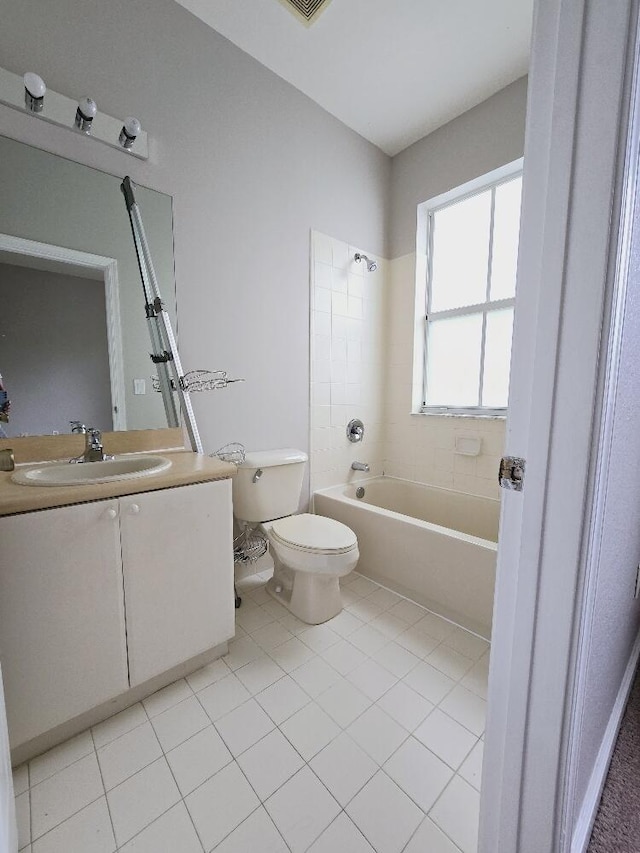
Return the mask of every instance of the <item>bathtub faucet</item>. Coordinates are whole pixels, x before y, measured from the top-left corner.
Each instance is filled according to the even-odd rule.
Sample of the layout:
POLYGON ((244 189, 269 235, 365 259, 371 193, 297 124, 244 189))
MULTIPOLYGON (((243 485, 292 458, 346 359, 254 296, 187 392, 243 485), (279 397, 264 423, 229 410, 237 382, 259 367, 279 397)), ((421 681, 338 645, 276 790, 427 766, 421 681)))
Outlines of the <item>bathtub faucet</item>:
POLYGON ((351 465, 352 470, 356 471, 369 472, 370 469, 368 464, 356 461, 354 461, 351 465))

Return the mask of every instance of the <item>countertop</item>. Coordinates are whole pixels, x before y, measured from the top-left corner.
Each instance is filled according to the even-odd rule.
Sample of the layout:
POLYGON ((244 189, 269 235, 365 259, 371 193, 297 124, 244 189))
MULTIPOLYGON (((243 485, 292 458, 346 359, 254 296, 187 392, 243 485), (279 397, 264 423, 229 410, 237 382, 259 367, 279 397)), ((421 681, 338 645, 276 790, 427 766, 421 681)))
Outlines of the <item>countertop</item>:
POLYGON ((161 451, 161 455, 171 460, 171 467, 159 473, 136 479, 116 480, 108 483, 67 486, 37 486, 16 484, 11 480, 12 472, 0 472, 0 516, 9 515, 76 504, 209 481, 230 478, 236 471, 236 465, 218 459, 184 450, 161 451))

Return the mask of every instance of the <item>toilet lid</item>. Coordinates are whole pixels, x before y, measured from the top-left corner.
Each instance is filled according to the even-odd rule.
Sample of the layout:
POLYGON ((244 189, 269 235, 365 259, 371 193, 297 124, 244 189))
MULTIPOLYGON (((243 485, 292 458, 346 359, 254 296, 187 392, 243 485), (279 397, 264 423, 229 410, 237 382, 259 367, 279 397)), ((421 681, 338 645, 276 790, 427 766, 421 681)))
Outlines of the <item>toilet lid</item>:
POLYGON ((305 550, 326 553, 344 553, 351 550, 357 546, 357 538, 354 532, 344 524, 329 518, 306 513, 287 517, 272 522, 271 530, 277 539, 287 546, 305 550))

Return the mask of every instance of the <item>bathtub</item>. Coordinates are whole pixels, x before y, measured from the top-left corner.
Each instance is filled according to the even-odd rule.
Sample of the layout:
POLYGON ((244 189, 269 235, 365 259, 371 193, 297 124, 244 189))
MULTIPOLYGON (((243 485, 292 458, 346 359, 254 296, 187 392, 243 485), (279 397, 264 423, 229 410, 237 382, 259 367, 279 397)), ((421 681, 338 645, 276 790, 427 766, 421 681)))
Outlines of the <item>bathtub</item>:
POLYGON ((489 639, 491 631, 495 576, 500 501, 385 476, 314 492, 314 512, 344 522, 357 534, 360 558, 356 571, 405 596, 435 612, 489 639), (364 495, 358 499, 356 492, 358 487, 364 488, 364 495))

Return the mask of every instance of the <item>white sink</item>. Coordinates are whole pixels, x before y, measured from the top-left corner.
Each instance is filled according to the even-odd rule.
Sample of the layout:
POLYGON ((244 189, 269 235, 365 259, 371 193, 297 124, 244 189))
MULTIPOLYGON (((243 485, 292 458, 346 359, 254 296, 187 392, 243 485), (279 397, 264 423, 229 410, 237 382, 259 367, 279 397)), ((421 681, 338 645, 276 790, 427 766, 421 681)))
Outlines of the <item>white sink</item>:
POLYGON ((163 456, 139 454, 140 455, 123 455, 110 460, 76 464, 62 463, 44 463, 35 467, 30 467, 18 470, 12 475, 12 479, 16 484, 38 486, 61 486, 88 485, 147 477, 167 470, 171 465, 171 461, 163 456))

